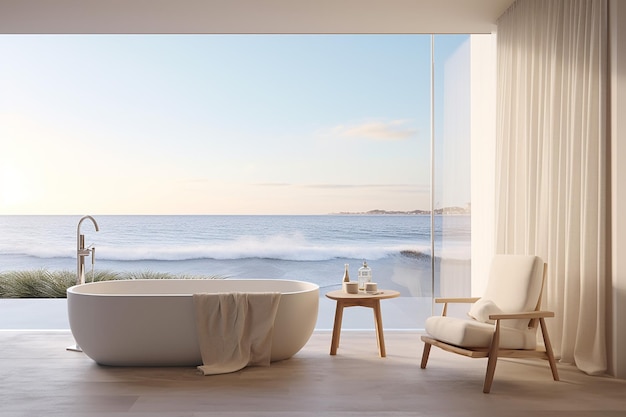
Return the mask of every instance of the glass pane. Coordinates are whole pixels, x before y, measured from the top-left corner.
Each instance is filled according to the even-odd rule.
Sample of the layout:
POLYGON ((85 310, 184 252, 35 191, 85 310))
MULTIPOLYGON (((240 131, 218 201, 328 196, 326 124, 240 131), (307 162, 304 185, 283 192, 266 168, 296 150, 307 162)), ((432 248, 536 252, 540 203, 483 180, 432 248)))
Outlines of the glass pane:
POLYGON ((435 83, 434 190, 433 202, 435 215, 434 245, 435 263, 434 275, 435 295, 449 297, 464 297, 470 295, 471 273, 470 261, 471 257, 470 246, 471 233, 470 176, 470 35, 436 35, 434 41, 435 69, 435 83))
MULTIPOLYGON (((76 271, 76 213, 94 214, 101 231, 84 224, 86 244, 97 247, 95 273, 108 270, 121 273, 147 271, 248 278, 306 279, 320 284, 321 303, 326 302, 324 292, 340 288, 344 263, 350 263, 352 279, 365 258, 381 288, 398 289, 403 295, 389 303, 390 311, 384 320, 390 327, 417 326, 416 300, 424 298, 430 307, 429 216, 408 214, 414 210, 429 210, 430 152, 430 35, 184 35, 22 36, 0 36, 0 49, 7 65, 0 66, 0 117, 0 185, 0 271, 37 269, 76 271), (391 310, 402 320, 393 322, 391 310)), ((372 329, 371 311, 365 311, 359 326, 372 329)), ((322 316, 332 324, 332 312, 322 316)))

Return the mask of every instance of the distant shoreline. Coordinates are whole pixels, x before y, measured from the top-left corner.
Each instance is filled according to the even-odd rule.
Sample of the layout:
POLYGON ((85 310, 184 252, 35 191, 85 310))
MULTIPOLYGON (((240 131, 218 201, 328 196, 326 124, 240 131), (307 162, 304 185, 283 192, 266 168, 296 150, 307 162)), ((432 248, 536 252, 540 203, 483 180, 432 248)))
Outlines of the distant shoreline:
MULTIPOLYGON (((428 210, 422 210, 400 211, 394 211, 375 209, 364 212, 345 212, 331 213, 337 215, 430 215, 432 211, 428 210)), ((471 214, 471 210, 469 208, 455 207, 443 207, 445 208, 435 209, 434 214, 456 215, 460 215, 471 214)))

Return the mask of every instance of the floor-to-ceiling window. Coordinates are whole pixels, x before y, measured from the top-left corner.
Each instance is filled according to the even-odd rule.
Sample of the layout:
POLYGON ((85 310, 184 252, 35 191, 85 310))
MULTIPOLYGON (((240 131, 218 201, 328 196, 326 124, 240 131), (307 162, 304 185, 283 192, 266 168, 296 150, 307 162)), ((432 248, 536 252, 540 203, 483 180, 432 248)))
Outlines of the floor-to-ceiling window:
MULTIPOLYGON (((0 68, 0 137, 0 274, 0 292, 15 270, 74 270, 75 262, 76 222, 82 214, 93 214, 100 224, 100 232, 83 227, 89 243, 98 248, 93 274, 110 272, 135 279, 145 271, 226 278, 304 279, 319 283, 322 303, 330 312, 320 316, 319 327, 330 327, 333 305, 322 294, 339 286, 346 263, 354 280, 363 261, 367 261, 379 286, 399 290, 402 297, 386 302, 385 326, 396 328, 419 328, 430 311, 433 294, 460 295, 469 292, 469 36, 452 35, 368 35, 170 35, 36 36, 0 36, 0 49, 5 63, 0 68)), ((347 327, 371 327, 371 311, 344 316, 347 327)))

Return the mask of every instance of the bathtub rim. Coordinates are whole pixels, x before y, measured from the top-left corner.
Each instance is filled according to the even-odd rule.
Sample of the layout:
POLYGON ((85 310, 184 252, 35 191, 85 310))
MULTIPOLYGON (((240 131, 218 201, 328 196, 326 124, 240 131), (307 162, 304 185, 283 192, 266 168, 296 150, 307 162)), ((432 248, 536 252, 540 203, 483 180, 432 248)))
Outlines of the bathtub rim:
POLYGON ((206 281, 217 282, 232 281, 243 282, 261 282, 265 281, 278 282, 288 282, 302 285, 305 288, 295 291, 274 291, 267 289, 256 291, 240 290, 242 291, 215 291, 215 293, 235 292, 248 293, 271 292, 279 292, 283 295, 304 293, 316 291, 320 291, 320 285, 307 281, 288 279, 254 278, 220 278, 216 279, 210 278, 174 278, 168 279, 138 279, 97 281, 74 285, 68 288, 66 292, 69 298, 69 294, 80 296, 109 297, 156 297, 160 296, 175 297, 189 297, 199 293, 206 293, 210 291, 197 291, 180 293, 172 292, 157 292, 153 293, 147 292, 89 292, 80 290, 94 287, 117 284, 121 286, 128 285, 133 285, 130 283, 161 283, 166 282, 169 284, 180 282, 202 282, 206 281))

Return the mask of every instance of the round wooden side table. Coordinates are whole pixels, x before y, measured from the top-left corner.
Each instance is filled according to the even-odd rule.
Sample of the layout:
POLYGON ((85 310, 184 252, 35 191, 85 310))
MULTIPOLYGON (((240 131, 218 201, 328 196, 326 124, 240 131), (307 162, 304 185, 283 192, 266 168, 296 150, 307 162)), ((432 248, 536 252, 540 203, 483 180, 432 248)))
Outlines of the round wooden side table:
POLYGON ((380 300, 384 299, 397 298, 400 294, 398 291, 382 289, 373 294, 361 292, 357 294, 351 294, 347 293, 342 290, 337 290, 326 293, 326 297, 336 301, 336 308, 330 352, 330 355, 336 355, 339 344, 343 313, 343 308, 357 306, 372 308, 374 313, 374 317, 377 340, 380 357, 385 357, 386 354, 380 305, 380 300))

